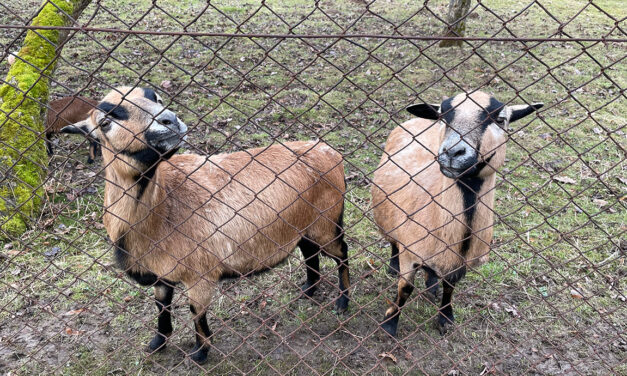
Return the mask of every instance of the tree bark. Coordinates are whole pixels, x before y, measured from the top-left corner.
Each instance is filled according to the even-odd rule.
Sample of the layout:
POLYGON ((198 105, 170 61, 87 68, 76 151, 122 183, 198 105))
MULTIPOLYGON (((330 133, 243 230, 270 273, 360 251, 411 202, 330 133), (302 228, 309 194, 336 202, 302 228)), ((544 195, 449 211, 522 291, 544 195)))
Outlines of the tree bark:
MULTIPOLYGON (((466 16, 470 10, 471 0, 450 0, 448 14, 446 20, 448 24, 443 33, 447 37, 461 37, 465 35, 466 23, 466 16)), ((442 40, 438 46, 442 47, 461 46, 464 42, 460 40, 442 40)))
MULTIPOLYGON (((44 118, 49 91, 49 79, 55 70, 57 59, 68 35, 68 31, 44 30, 28 30, 16 60, 11 66, 4 82, 0 89, 0 240, 17 236, 26 230, 31 219, 37 215, 43 196, 43 184, 46 177, 48 158, 43 138, 44 126, 44 118)), ((33 20, 32 26, 70 26, 91 0, 47 0, 39 13, 33 20)))

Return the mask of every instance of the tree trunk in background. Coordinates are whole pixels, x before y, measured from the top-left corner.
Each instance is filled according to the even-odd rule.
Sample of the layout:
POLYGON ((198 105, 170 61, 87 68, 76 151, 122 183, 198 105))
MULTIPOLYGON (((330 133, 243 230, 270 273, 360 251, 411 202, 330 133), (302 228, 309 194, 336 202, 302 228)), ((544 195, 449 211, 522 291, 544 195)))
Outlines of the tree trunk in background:
MULTIPOLYGON (((460 37, 464 36, 466 27, 466 19, 461 19, 467 15, 470 9, 471 0, 450 0, 448 14, 446 20, 449 25, 444 30, 443 34, 447 37, 460 37)), ((464 41, 458 40, 442 40, 439 45, 440 47, 461 46, 464 41)))
MULTIPOLYGON (((43 196, 43 183, 47 173, 48 158, 43 138, 44 118, 49 91, 49 79, 54 71, 58 55, 68 35, 68 31, 48 30, 29 30, 26 35, 22 47, 10 68, 4 83, 0 88, 0 240, 19 235, 27 229, 29 220, 37 215, 43 196)), ((33 20, 32 26, 69 26, 82 12, 91 0, 47 0, 37 16, 33 20)))

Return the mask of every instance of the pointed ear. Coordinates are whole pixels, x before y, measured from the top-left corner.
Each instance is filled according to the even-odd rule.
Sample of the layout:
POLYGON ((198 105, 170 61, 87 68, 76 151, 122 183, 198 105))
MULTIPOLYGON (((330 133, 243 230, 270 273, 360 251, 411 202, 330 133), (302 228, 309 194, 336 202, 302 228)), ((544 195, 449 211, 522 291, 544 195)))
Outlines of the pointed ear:
POLYGON ((409 113, 417 117, 422 118, 428 119, 435 120, 439 119, 440 115, 440 106, 436 104, 430 104, 422 103, 424 104, 409 105, 406 109, 409 113))
POLYGON ((534 103, 530 105, 514 105, 509 107, 511 111, 511 115, 509 121, 510 123, 518 120, 536 111, 545 105, 542 103, 534 103))
POLYGON ((90 118, 80 121, 80 122, 63 127, 60 131, 60 133, 73 134, 80 134, 86 136, 92 134, 93 128, 91 124, 90 118))

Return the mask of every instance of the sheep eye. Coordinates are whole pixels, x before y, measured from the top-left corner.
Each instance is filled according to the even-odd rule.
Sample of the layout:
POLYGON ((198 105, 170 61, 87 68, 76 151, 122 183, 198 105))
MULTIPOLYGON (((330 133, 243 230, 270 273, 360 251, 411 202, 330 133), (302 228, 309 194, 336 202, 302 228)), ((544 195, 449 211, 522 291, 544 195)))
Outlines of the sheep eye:
POLYGON ((102 131, 107 132, 111 127, 111 119, 107 117, 105 117, 100 121, 99 125, 102 130, 102 131))
POLYGON ((500 126, 503 126, 505 123, 506 119, 503 117, 498 117, 496 120, 496 124, 500 126))

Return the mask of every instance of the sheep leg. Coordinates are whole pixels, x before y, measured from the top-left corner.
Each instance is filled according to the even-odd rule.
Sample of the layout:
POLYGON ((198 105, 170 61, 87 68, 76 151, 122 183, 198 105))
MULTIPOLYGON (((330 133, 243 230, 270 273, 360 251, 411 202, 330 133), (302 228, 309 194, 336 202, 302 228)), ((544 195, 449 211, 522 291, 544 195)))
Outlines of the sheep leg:
POLYGON ((416 268, 414 268, 414 262, 405 257, 407 259, 400 260, 400 270, 401 274, 398 283, 396 296, 393 303, 390 304, 385 314, 384 320, 381 326, 387 333, 396 338, 397 328, 400 315, 400 310, 409 298, 414 288, 413 282, 416 272, 416 268))
POLYGON ((319 260, 320 246, 306 238, 302 238, 298 244, 305 260, 307 276, 307 281, 302 285, 301 289, 305 297, 312 297, 317 288, 320 277, 319 260))
POLYGON ((173 287, 162 282, 160 282, 154 286, 154 290, 156 305, 159 312, 157 333, 148 345, 148 349, 152 352, 158 351, 164 349, 167 338, 171 335, 173 330, 170 310, 174 292, 174 288, 173 287))
POLYGON ((213 287, 209 286, 205 283, 198 282, 193 287, 189 288, 188 293, 190 301, 190 310, 193 316, 195 331, 195 336, 196 342, 194 347, 189 354, 191 360, 198 364, 204 364, 208 359, 208 353, 210 345, 210 340, 212 333, 208 326, 206 315, 208 305, 209 305, 213 291, 213 287))
POLYGON ((453 293, 456 282, 447 280, 446 278, 442 280, 443 288, 443 292, 441 306, 439 310, 437 326, 439 331, 442 336, 454 325, 454 318, 452 304, 451 302, 453 293))
POLYGON ((398 255, 399 251, 397 245, 393 243, 391 243, 391 256, 388 269, 388 273, 393 276, 399 275, 398 274, 400 269, 399 264, 399 259, 398 255))
POLYGON ((438 286, 438 282, 439 282, 437 274, 430 268, 426 266, 423 266, 425 282, 426 289, 424 293, 425 297, 433 304, 437 304, 438 286))
POLYGON ((349 296, 348 291, 350 287, 350 281, 348 263, 348 248, 347 243, 343 240, 343 233, 334 243, 332 248, 328 249, 325 249, 325 253, 335 260, 338 267, 339 287, 340 295, 335 304, 335 309, 337 313, 342 313, 347 310, 349 302, 349 296))
POLYGON ((49 157, 53 155, 53 147, 52 142, 48 134, 46 134, 45 139, 46 146, 48 155, 49 157))

